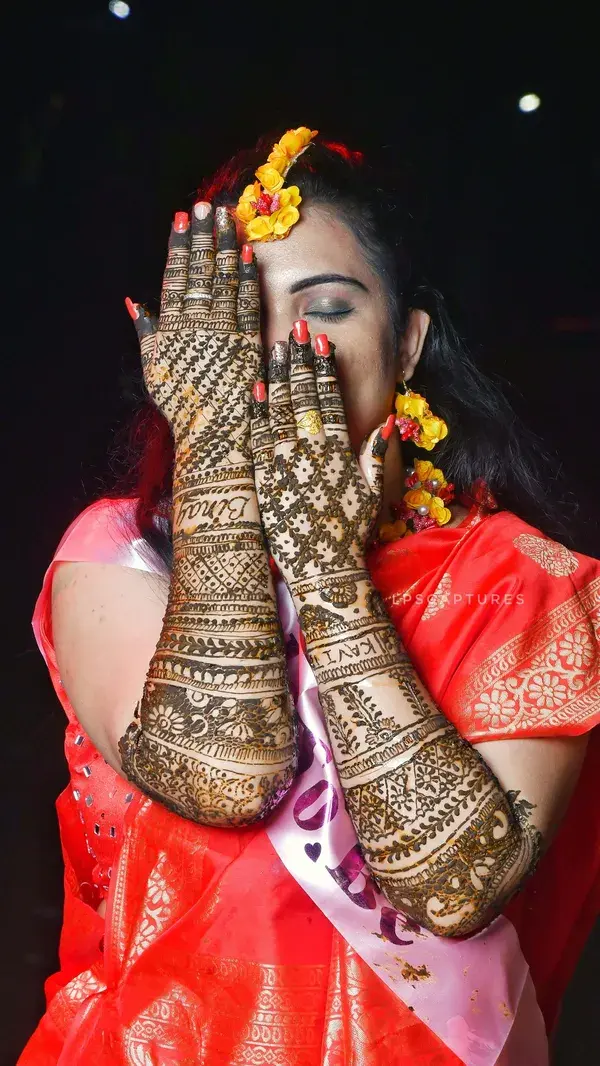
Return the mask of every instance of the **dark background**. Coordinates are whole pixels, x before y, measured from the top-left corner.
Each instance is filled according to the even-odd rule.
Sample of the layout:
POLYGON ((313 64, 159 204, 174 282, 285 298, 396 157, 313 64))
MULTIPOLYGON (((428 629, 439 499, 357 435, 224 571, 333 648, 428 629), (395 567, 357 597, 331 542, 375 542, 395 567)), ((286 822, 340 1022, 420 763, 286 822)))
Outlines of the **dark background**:
MULTIPOLYGON (((2 1065, 11 1066, 43 1009, 42 981, 55 968, 62 886, 53 801, 67 779, 61 751, 64 723, 28 626, 44 570, 68 521, 111 481, 107 460, 115 432, 132 410, 126 378, 137 371, 136 344, 122 299, 148 299, 158 294, 166 237, 173 210, 188 208, 201 177, 264 130, 307 124, 329 136, 401 163, 413 190, 410 208, 420 220, 431 279, 445 292, 476 359, 507 382, 512 401, 549 444, 579 506, 575 546, 600 556, 597 460, 600 307, 597 300, 600 170, 597 38, 582 5, 571 5, 561 18, 531 4, 349 6, 152 4, 131 0, 131 16, 122 22, 110 14, 106 3, 23 4, 3 17, 4 68, 10 79, 3 94, 5 167, 13 181, 4 212, 6 274, 2 366, 5 391, 4 497, 8 591, 3 727, 3 853, 2 1065), (524 92, 538 92, 543 105, 536 113, 522 115, 516 103, 524 92)), ((555 1062, 569 1066, 597 1061, 600 1046, 597 999, 599 937, 591 940, 565 1004, 555 1062)))

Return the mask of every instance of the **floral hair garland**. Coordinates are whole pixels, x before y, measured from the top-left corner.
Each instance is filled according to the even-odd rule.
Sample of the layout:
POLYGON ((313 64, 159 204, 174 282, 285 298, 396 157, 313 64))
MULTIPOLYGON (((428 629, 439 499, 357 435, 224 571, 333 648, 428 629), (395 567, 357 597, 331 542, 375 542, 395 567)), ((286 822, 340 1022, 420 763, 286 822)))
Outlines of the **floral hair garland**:
POLYGON ((256 181, 246 187, 240 197, 235 214, 240 221, 246 225, 246 241, 271 241, 285 238, 294 224, 299 220, 298 206, 302 200, 298 186, 283 187, 288 172, 299 157, 309 146, 318 131, 303 127, 287 131, 273 148, 265 164, 259 167, 255 173, 256 181))

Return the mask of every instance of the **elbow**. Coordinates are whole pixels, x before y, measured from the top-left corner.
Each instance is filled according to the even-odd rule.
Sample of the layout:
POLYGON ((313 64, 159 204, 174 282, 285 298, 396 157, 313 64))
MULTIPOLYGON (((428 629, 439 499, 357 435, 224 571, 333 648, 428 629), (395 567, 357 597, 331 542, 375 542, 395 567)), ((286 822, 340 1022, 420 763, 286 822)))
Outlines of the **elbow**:
POLYGON ((486 928, 500 913, 504 901, 481 901, 481 906, 473 898, 466 900, 441 900, 437 894, 433 885, 422 884, 418 895, 411 891, 409 899, 405 889, 394 891, 391 887, 379 884, 380 890, 394 909, 406 915, 424 929, 436 936, 449 939, 458 939, 470 937, 486 928))
POLYGON ((276 808, 289 790, 295 775, 295 756, 274 768, 272 764, 237 770, 203 761, 180 752, 172 752, 170 759, 165 759, 163 751, 159 751, 155 741, 134 723, 118 743, 122 769, 126 777, 142 791, 175 813, 203 825, 222 828, 244 827, 262 821, 276 808))

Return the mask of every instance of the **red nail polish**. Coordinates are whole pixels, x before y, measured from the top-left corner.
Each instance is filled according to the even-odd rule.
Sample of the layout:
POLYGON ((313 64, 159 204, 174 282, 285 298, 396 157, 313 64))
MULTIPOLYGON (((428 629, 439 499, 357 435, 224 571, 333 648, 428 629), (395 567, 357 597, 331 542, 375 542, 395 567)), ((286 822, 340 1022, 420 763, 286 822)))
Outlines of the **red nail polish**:
POLYGON ((137 320, 139 317, 139 304, 134 303, 128 296, 125 300, 125 305, 129 314, 133 320, 137 320))
POLYGON ((396 419, 395 415, 391 414, 388 418, 384 426, 381 431, 381 436, 383 440, 388 440, 392 433, 395 425, 396 419))
POLYGON ((177 212, 174 217, 173 224, 173 229, 178 233, 184 233, 189 227, 189 215, 185 212, 177 212))
POLYGON ((328 338, 326 334, 316 335, 314 344, 315 348, 315 351, 318 355, 325 356, 330 354, 330 346, 328 338))
POLYGON ((253 260, 253 247, 249 244, 244 244, 242 247, 241 257, 244 264, 251 264, 253 260))
POLYGON ((309 342, 309 336, 308 325, 305 319, 301 319, 294 322, 293 327, 293 335, 296 341, 301 344, 309 342))
POLYGON ((263 402, 266 398, 266 391, 264 383, 261 380, 255 383, 253 390, 253 395, 254 399, 258 402, 263 402))

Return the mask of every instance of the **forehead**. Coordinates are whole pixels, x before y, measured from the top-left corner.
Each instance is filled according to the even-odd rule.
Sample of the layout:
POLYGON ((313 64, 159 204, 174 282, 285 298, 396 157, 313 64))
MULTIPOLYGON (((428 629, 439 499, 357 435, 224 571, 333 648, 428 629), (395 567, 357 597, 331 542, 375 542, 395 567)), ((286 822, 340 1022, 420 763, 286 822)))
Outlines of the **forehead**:
POLYGON ((301 218, 284 240, 269 242, 255 242, 253 246, 263 282, 273 290, 286 290, 296 281, 312 274, 331 273, 350 275, 361 281, 370 289, 379 284, 374 275, 355 236, 342 220, 322 207, 306 205, 300 208, 301 218))

